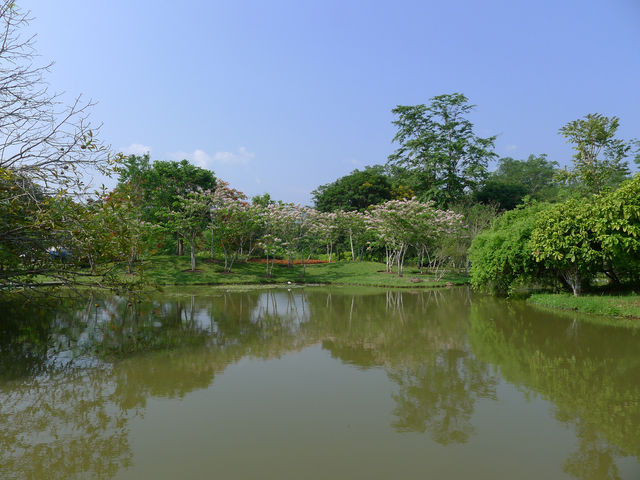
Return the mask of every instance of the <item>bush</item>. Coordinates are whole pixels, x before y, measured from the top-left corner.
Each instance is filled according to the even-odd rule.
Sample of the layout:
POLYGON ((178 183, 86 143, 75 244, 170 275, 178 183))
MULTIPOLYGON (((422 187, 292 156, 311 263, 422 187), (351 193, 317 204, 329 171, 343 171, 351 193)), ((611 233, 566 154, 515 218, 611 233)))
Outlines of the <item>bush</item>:
POLYGON ((538 279, 545 276, 540 266, 536 261, 529 244, 532 231, 535 226, 537 215, 549 207, 545 204, 531 203, 517 208, 504 214, 496 220, 491 228, 478 235, 472 242, 469 253, 469 258, 471 262, 471 283, 474 288, 488 290, 494 293, 505 294, 509 292, 514 285, 527 279, 538 279))

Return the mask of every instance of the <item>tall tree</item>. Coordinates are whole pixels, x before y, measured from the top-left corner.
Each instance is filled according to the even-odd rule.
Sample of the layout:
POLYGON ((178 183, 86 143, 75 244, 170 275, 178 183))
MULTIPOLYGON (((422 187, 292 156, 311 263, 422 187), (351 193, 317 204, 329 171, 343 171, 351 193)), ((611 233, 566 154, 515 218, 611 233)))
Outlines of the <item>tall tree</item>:
POLYGON ((435 200, 439 205, 447 205, 458 200, 466 194, 474 190, 486 175, 488 161, 497 155, 493 152, 495 136, 484 138, 477 136, 473 130, 473 125, 466 117, 474 107, 463 94, 455 93, 432 97, 430 105, 398 106, 391 111, 398 118, 392 122, 398 129, 393 141, 399 143, 399 147, 388 159, 388 165, 407 170, 421 180, 410 186, 422 197, 435 200), (421 185, 421 191, 415 189, 417 185, 421 185))
POLYGON ((624 180, 629 174, 628 164, 624 159, 628 156, 631 149, 631 144, 615 137, 619 124, 619 117, 608 117, 598 113, 594 113, 573 121, 562 127, 559 132, 568 142, 572 143, 576 153, 573 158, 573 169, 568 174, 569 178, 576 180, 587 193, 601 193, 604 189, 616 186, 624 180))

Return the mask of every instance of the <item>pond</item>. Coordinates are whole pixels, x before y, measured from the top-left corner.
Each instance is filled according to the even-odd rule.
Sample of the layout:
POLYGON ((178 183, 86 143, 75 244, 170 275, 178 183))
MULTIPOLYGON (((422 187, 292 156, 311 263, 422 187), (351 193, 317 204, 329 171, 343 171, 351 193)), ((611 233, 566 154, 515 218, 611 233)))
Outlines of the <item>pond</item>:
POLYGON ((640 331, 593 324, 529 307, 525 303, 472 294, 466 287, 437 290, 394 290, 326 287, 232 291, 203 288, 158 293, 144 299, 117 297, 62 300, 32 308, 24 304, 3 307, 0 320, 0 478, 65 479, 335 478, 534 479, 640 479, 640 331))

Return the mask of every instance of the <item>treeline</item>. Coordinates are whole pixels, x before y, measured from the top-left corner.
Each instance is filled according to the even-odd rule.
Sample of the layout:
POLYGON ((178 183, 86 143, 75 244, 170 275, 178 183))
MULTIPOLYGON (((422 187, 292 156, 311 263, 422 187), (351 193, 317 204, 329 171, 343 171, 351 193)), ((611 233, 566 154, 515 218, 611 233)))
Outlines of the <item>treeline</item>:
POLYGON ((447 241, 451 242, 464 231, 463 216, 450 210, 436 208, 434 202, 421 202, 415 199, 390 200, 361 210, 325 212, 309 207, 274 201, 267 195, 256 197, 250 202, 243 193, 229 187, 226 182, 215 179, 211 173, 184 162, 150 162, 149 157, 130 156, 119 166, 119 186, 103 201, 105 205, 117 198, 126 199, 128 212, 137 218, 135 224, 146 231, 134 251, 139 252, 146 247, 147 255, 161 252, 182 254, 182 243, 188 245, 191 259, 191 270, 196 271, 197 254, 208 246, 210 260, 220 255, 224 260, 224 270, 229 272, 236 261, 247 261, 254 257, 266 258, 266 275, 271 274, 275 258, 286 258, 290 266, 296 258, 306 264, 314 256, 324 254, 330 262, 337 252, 347 253, 353 262, 364 257, 386 260, 388 272, 396 271, 401 277, 407 253, 411 250, 419 257, 421 267, 442 265, 441 244, 447 241))

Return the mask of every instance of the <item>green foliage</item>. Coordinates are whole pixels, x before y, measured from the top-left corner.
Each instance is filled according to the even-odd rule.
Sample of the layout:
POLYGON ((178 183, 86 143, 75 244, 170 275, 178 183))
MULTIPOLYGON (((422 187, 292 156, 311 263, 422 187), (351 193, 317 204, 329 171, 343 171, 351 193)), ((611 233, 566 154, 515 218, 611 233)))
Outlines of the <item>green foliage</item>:
POLYGON ((574 120, 560 129, 560 134, 572 144, 575 151, 573 170, 568 173, 568 177, 578 181, 581 188, 587 193, 600 193, 608 188, 617 186, 629 173, 628 165, 624 160, 628 155, 631 149, 631 145, 615 137, 619 124, 619 117, 609 117, 596 113, 587 115, 582 119, 574 120))
POLYGON ((595 224, 594 220, 597 215, 596 204, 586 200, 570 199, 569 201, 555 205, 549 209, 538 214, 535 229, 532 233, 530 247, 537 261, 543 263, 546 269, 562 277, 571 287, 575 295, 579 295, 584 281, 584 277, 597 269, 604 259, 604 254, 601 244, 594 234, 595 224))
POLYGON ((400 105, 391 111, 397 118, 393 123, 398 128, 394 140, 401 146, 387 159, 390 166, 407 170, 403 173, 417 176, 418 180, 409 185, 421 199, 431 199, 440 205, 449 205, 475 189, 486 176, 488 160, 496 156, 493 150, 495 137, 480 138, 473 131, 473 125, 466 117, 475 106, 468 104, 468 100, 463 94, 455 93, 433 97, 429 105, 404 106, 400 105))
POLYGON ((265 193, 262 195, 257 195, 253 197, 251 201, 253 205, 261 206, 262 207, 266 207, 269 205, 274 203, 269 193, 265 193))
POLYGON ((471 283, 474 288, 490 290, 495 293, 506 294, 519 282, 534 279, 542 273, 530 249, 530 238, 535 225, 537 215, 548 207, 544 204, 534 203, 507 212, 497 219, 491 228, 481 233, 473 240, 469 252, 469 259, 471 263, 471 283))
POLYGON ((491 229, 478 236, 471 246, 470 255, 473 265, 471 272, 471 281, 474 287, 488 287, 501 292, 506 292, 516 280, 525 278, 540 283, 554 278, 571 289, 574 295, 579 295, 595 276, 605 274, 613 285, 637 286, 640 281, 640 173, 624 183, 615 191, 589 198, 574 198, 547 208, 535 206, 517 209, 502 216, 491 229), (536 265, 531 264, 534 258, 536 265))
POLYGON ((616 190, 597 200, 599 205, 598 210, 593 219, 595 232, 603 250, 606 254, 605 273, 615 281, 619 281, 620 276, 626 277, 632 284, 640 283, 640 174, 636 174, 633 178, 624 183, 616 190))
POLYGON ((170 161, 158 161, 151 163, 148 154, 143 156, 132 155, 126 158, 118 168, 119 177, 118 182, 118 188, 127 187, 131 195, 136 195, 139 199, 143 209, 142 214, 144 220, 154 222, 162 222, 165 217, 165 212, 173 210, 179 197, 183 197, 192 192, 209 190, 214 191, 216 187, 216 179, 213 172, 193 165, 186 160, 178 162, 170 161))
POLYGON ((197 240, 201 237, 204 230, 209 223, 212 201, 212 197, 211 192, 190 192, 185 196, 178 197, 174 203, 172 209, 167 209, 162 212, 165 218, 165 227, 171 232, 175 232, 189 243, 191 256, 191 271, 196 271, 196 266, 197 240))
POLYGON ((491 227, 498 214, 498 209, 494 204, 488 205, 480 203, 474 203, 469 200, 451 206, 451 210, 462 216, 462 225, 459 234, 445 237, 439 242, 438 251, 440 256, 449 258, 454 266, 468 271, 470 266, 468 256, 468 252, 472 242, 476 237, 480 233, 491 227))
POLYGON ((530 155, 527 160, 518 160, 508 157, 499 159, 498 168, 489 177, 480 190, 476 192, 474 197, 477 201, 487 204, 497 204, 500 209, 507 210, 513 209, 518 204, 527 196, 540 201, 551 201, 557 198, 559 192, 555 179, 557 163, 546 160, 546 155, 530 155))
POLYGON ((621 283, 621 279, 636 285, 639 277, 637 268, 639 264, 640 250, 640 174, 626 182, 618 189, 605 195, 595 196, 591 199, 573 199, 558 205, 540 215, 536 228, 532 236, 532 248, 537 259, 544 263, 546 269, 561 277, 572 288, 574 295, 579 295, 584 284, 598 273, 605 273, 612 283, 621 283))
POLYGON ((508 157, 499 159, 496 171, 492 173, 491 179, 526 186, 528 195, 537 198, 543 191, 554 183, 554 178, 557 166, 557 162, 547 160, 546 154, 536 155, 531 154, 526 160, 518 160, 508 157))
POLYGON ((372 205, 380 204, 392 198, 392 185, 382 166, 368 166, 363 170, 355 170, 348 175, 342 177, 332 183, 320 186, 312 192, 315 208, 322 212, 331 212, 339 210, 348 211, 358 211, 363 210, 372 205))
POLYGON ((509 183, 491 178, 485 182, 481 189, 474 196, 475 200, 484 204, 496 204, 500 210, 510 210, 516 207, 528 193, 528 189, 524 184, 516 183, 509 183))

